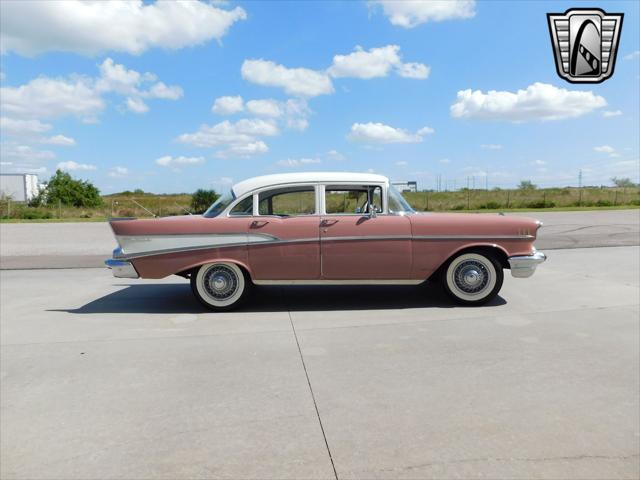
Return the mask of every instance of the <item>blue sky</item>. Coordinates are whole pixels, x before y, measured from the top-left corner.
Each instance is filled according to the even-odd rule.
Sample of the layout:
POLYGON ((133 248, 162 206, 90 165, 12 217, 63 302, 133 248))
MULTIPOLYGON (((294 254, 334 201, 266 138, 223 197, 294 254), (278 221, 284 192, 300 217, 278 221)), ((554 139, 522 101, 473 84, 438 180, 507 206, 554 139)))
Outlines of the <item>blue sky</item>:
POLYGON ((376 171, 397 180, 418 180, 420 188, 434 188, 439 175, 447 188, 465 186, 468 177, 480 185, 508 187, 526 178, 547 186, 576 185, 580 169, 586 184, 607 184, 612 176, 625 176, 639 182, 640 119, 640 40, 639 2, 552 2, 460 1, 411 3, 393 2, 147 2, 82 4, 9 0, 1 3, 2 33, 2 172, 36 172, 43 181, 59 167, 93 182, 105 193, 137 188, 155 192, 189 192, 199 188, 227 188, 228 184, 255 175, 288 171, 376 171), (545 14, 577 7, 598 7, 625 15, 614 76, 600 85, 571 84, 557 77, 545 14))

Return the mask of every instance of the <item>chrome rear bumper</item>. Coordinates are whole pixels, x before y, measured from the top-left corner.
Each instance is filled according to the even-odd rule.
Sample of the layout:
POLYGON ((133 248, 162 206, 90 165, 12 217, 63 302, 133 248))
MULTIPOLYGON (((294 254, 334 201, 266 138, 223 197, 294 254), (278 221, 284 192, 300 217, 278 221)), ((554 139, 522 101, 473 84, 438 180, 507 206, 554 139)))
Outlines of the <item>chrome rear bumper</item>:
MULTIPOLYGON (((131 262, 113 258, 105 260, 105 264, 108 268, 112 270, 114 277, 121 278, 140 278, 135 268, 131 262)), ((114 257, 121 253, 121 249, 118 248, 113 251, 114 257)))
POLYGON ((508 259, 510 266, 512 276, 516 278, 527 278, 533 275, 538 265, 546 261, 547 257, 543 252, 535 251, 532 255, 522 256, 515 256, 508 259))

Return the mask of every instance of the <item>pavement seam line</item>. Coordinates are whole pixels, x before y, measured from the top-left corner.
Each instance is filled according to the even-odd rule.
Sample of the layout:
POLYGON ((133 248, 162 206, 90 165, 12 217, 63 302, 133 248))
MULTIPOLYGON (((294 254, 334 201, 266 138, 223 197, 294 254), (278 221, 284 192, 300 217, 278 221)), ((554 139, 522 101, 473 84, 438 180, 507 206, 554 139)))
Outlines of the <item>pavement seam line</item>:
POLYGON ((288 315, 296 343, 299 353, 301 361, 304 371, 311 395, 314 406, 317 416, 324 441, 334 474, 336 480, 339 478, 337 472, 325 432, 319 411, 306 366, 297 335, 290 312, 288 310, 288 315))

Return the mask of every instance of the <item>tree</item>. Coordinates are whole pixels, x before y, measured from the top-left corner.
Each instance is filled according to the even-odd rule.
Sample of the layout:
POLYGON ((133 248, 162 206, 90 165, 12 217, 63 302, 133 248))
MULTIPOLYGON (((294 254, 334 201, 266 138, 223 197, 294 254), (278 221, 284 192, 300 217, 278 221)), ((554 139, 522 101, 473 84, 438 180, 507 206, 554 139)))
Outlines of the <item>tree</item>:
POLYGON ((615 177, 611 178, 612 183, 617 187, 622 188, 635 187, 634 183, 631 179, 627 177, 623 178, 622 178, 615 177))
POLYGON ((518 186, 518 189, 523 190, 533 190, 537 188, 537 185, 533 184, 531 180, 521 180, 518 186))
POLYGON ((89 181, 73 179, 69 173, 57 169, 55 173, 51 178, 44 189, 30 203, 37 206, 42 204, 55 205, 61 204, 66 206, 83 207, 96 207, 102 205, 102 201, 99 190, 89 181))
POLYGON ((191 210, 195 213, 204 213, 220 196, 213 190, 199 189, 192 194, 191 205, 191 210))

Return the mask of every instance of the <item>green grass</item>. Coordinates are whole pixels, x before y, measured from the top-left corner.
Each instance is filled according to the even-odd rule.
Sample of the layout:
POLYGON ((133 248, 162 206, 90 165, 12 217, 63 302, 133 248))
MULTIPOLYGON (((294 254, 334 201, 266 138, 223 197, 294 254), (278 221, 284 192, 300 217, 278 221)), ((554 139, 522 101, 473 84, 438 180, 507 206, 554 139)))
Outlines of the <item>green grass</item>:
MULTIPOLYGON (((581 190, 569 187, 561 188, 526 190, 461 190, 453 192, 412 192, 403 194, 408 202, 418 211, 443 211, 488 213, 497 212, 581 211, 640 208, 640 188, 604 188, 586 187, 581 190)), ((130 217, 149 218, 157 216, 183 215, 190 209, 191 195, 187 194, 164 195, 146 194, 115 194, 103 197, 103 206, 95 208, 81 208, 58 206, 33 208, 7 201, 0 202, 0 222, 89 222, 104 221, 111 217, 130 217)))

